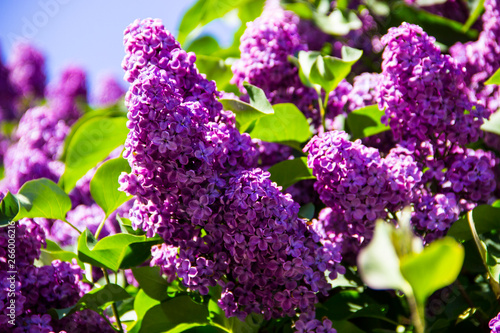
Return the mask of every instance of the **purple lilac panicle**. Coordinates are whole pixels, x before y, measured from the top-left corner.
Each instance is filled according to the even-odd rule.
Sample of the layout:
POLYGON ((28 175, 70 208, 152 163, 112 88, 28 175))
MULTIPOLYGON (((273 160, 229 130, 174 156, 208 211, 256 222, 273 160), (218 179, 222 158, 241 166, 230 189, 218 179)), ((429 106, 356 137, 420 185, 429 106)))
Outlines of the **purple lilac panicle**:
POLYGON ((106 76, 99 81, 95 97, 94 96, 94 101, 97 105, 102 107, 105 106, 109 106, 114 104, 118 102, 121 97, 123 97, 126 91, 118 81, 112 76, 106 76))
POLYGON ((11 191, 15 192, 27 181, 44 177, 57 182, 63 171, 64 165, 62 162, 57 160, 60 153, 64 139, 69 131, 67 124, 59 118, 58 114, 51 109, 45 106, 30 108, 22 117, 16 130, 12 136, 19 141, 10 146, 5 153, 4 159, 5 171, 5 177, 2 182, 2 185, 11 191))
POLYGON ((78 102, 87 102, 87 91, 86 74, 84 70, 78 66, 73 65, 65 68, 57 82, 47 88, 47 93, 46 93, 49 105, 57 115, 59 119, 63 119, 69 124, 71 124, 81 116, 82 112, 78 106, 78 102))
POLYGON ((12 83, 9 77, 9 70, 3 63, 0 58, 0 121, 8 120, 12 120, 16 118, 17 112, 16 103, 19 93, 15 87, 12 83))
MULTIPOLYGON (((313 174, 318 179, 313 186, 319 194, 321 199, 330 209, 324 212, 324 220, 329 225, 335 225, 334 220, 342 221, 338 230, 334 230, 335 237, 341 234, 358 241, 358 248, 371 238, 375 219, 387 217, 387 212, 396 212, 412 201, 414 195, 413 188, 420 180, 421 173, 412 157, 401 153, 398 149, 390 152, 386 158, 381 158, 378 150, 364 146, 359 139, 353 142, 349 141, 348 134, 342 131, 332 131, 320 136, 313 137, 303 150, 308 153, 308 166, 313 170, 313 174)), ((344 253, 351 247, 345 246, 344 253)))
POLYGON ((45 234, 40 225, 31 219, 22 219, 16 223, 16 256, 15 269, 17 273, 14 280, 10 279, 12 267, 7 266, 7 250, 8 228, 0 228, 0 332, 29 332, 52 331, 51 317, 45 314, 51 308, 66 308, 74 305, 81 296, 89 290, 89 286, 82 282, 83 271, 75 262, 69 263, 55 260, 48 266, 34 266, 34 261, 39 258, 41 246, 45 246, 45 234), (9 324, 7 314, 11 312, 7 308, 11 283, 15 284, 16 314, 16 328, 9 324))
POLYGON ((500 88, 495 85, 484 86, 484 82, 500 68, 500 2, 497 0, 485 0, 484 5, 485 10, 482 17, 483 25, 483 31, 481 32, 477 41, 470 42, 463 44, 458 42, 450 48, 450 53, 460 64, 466 68, 466 74, 465 81, 467 85, 471 89, 470 94, 476 96, 489 109, 491 113, 497 111, 499 103, 500 88))
POLYGON ((449 142, 464 145, 476 141, 479 137, 481 125, 484 119, 489 117, 489 112, 481 105, 476 103, 468 97, 464 79, 465 71, 454 59, 447 55, 442 55, 439 48, 434 44, 435 39, 429 36, 419 27, 412 24, 404 23, 399 27, 390 29, 388 33, 382 38, 382 42, 386 47, 383 54, 382 75, 381 85, 379 93, 379 108, 385 110, 386 116, 381 120, 390 126, 396 140, 414 138, 420 141, 431 141, 437 144, 445 144, 449 142))
POLYGON ((30 99, 40 99, 44 97, 44 92, 46 83, 45 66, 45 60, 42 53, 31 45, 23 42, 16 44, 13 48, 12 54, 9 63, 10 75, 10 79, 12 83, 23 97, 30 99))
POLYGON ((284 10, 278 5, 266 6, 261 16, 254 21, 248 23, 245 31, 240 40, 240 46, 241 58, 232 65, 233 75, 232 83, 236 84, 242 92, 245 92, 243 85, 244 80, 259 87, 268 93, 270 93, 284 86, 288 86, 282 81, 289 82, 297 76, 297 68, 288 61, 288 56, 293 55, 306 48, 302 43, 297 30, 297 26, 299 19, 294 13, 284 10))

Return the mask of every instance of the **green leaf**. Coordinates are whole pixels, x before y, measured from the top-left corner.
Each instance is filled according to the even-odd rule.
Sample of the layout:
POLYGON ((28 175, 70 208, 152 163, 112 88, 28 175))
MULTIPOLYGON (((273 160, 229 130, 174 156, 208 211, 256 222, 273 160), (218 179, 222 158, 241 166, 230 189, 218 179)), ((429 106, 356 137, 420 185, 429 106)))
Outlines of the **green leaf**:
POLYGON ((359 139, 367 137, 378 134, 382 132, 390 130, 390 128, 382 123, 381 119, 385 112, 379 110, 378 105, 371 105, 366 107, 355 110, 348 114, 346 121, 352 137, 352 140, 359 139))
POLYGON ((105 286, 91 290, 81 297, 77 303, 69 308, 61 309, 50 309, 49 312, 52 316, 58 319, 68 316, 76 312, 86 309, 90 309, 102 315, 104 309, 106 309, 111 303, 125 300, 132 297, 125 289, 115 284, 107 284, 105 286))
POLYGON ((240 58, 240 53, 239 49, 240 39, 246 29, 246 23, 254 20, 261 15, 264 6, 265 0, 251 0, 239 6, 238 13, 238 17, 241 23, 239 29, 234 33, 233 38, 233 42, 231 46, 225 49, 221 49, 212 55, 226 59, 229 58, 240 58))
MULTIPOLYGON (((332 325, 337 331, 338 332, 360 333, 365 333, 367 332, 361 329, 357 326, 349 321, 345 320, 343 321, 332 321, 332 325)), ((391 333, 393 332, 392 330, 391 333)))
POLYGON ((97 116, 89 119, 78 127, 68 143, 66 158, 64 160, 66 166, 64 174, 61 177, 59 183, 66 192, 72 191, 78 179, 85 175, 87 171, 94 167, 103 160, 115 149, 124 143, 129 131, 126 125, 127 117, 111 117, 97 116))
POLYGON ((202 55, 209 56, 216 52, 221 48, 218 42, 214 37, 207 35, 198 38, 194 40, 190 43, 189 47, 187 47, 186 52, 192 52, 196 54, 197 58, 197 67, 200 69, 198 65, 199 56, 202 55))
POLYGON ((237 8, 252 0, 198 0, 184 15, 180 24, 177 40, 182 44, 187 40, 188 35, 198 28, 200 28, 212 21, 223 16, 232 10, 237 8))
POLYGON ((208 310, 206 306, 195 303, 189 296, 180 296, 161 303, 150 308, 143 317, 140 332, 150 333, 171 332, 183 332, 180 330, 198 326, 203 326, 209 323, 208 320, 208 310))
POLYGON ((84 270, 84 265, 78 258, 77 254, 69 251, 64 250, 56 243, 48 239, 46 241, 46 247, 41 249, 40 261, 46 265, 50 265, 52 261, 57 259, 63 261, 68 262, 72 262, 73 259, 76 259, 79 266, 84 270))
POLYGON ((105 308, 114 302, 122 301, 131 297, 132 297, 127 291, 120 286, 115 284, 106 284, 105 286, 92 290, 85 294, 77 303, 80 304, 85 308, 96 310, 105 308))
POLYGON ((146 294, 142 288, 137 294, 134 303, 134 308, 136 311, 138 319, 142 319, 148 310, 153 307, 157 305, 161 304, 161 302, 148 296, 147 293, 146 294))
MULTIPOLYGON (((493 206, 487 205, 480 205, 473 209, 472 214, 476 230, 478 234, 483 234, 500 228, 500 207, 494 207, 499 204, 498 200, 493 206)), ((464 216, 454 223, 448 231, 447 235, 461 241, 465 241, 473 239, 469 224, 467 220, 467 216, 464 216)))
POLYGON ((336 321, 345 320, 358 317, 370 317, 383 319, 387 316, 388 306, 386 305, 377 304, 375 300, 365 294, 355 290, 344 290, 335 294, 322 304, 318 306, 317 312, 317 316, 321 317, 326 316, 330 319, 336 321))
POLYGON ((41 217, 51 219, 65 220, 66 214, 71 208, 71 201, 68 195, 50 179, 42 178, 26 182, 21 188, 16 196, 20 204, 19 212, 15 218, 17 220, 27 217, 30 218, 41 217))
POLYGON ((500 135, 500 112, 498 111, 491 115, 489 119, 485 120, 482 126, 481 125, 481 130, 499 135, 500 135))
POLYGON ((363 52, 360 50, 344 46, 342 49, 342 59, 329 56, 318 56, 312 65, 308 79, 312 84, 316 84, 322 87, 325 91, 328 94, 337 87, 340 82, 350 73, 353 64, 359 60, 363 52))
POLYGON ((128 333, 138 333, 140 330, 142 324, 142 320, 147 311, 153 307, 160 304, 160 301, 150 298, 141 288, 138 292, 134 300, 134 308, 137 315, 137 320, 134 326, 128 328, 128 333))
POLYGON ((296 14, 302 19, 309 20, 313 19, 314 13, 315 15, 313 8, 307 3, 303 2, 299 2, 297 3, 288 3, 283 5, 283 8, 286 10, 292 11, 296 14))
POLYGON ((246 83, 244 85, 250 97, 250 104, 237 99, 221 99, 219 100, 222 104, 225 110, 229 110, 234 112, 236 117, 237 126, 240 132, 245 132, 257 120, 265 116, 274 114, 274 110, 265 96, 265 93, 259 88, 246 83))
POLYGON ((125 194, 125 192, 118 190, 119 186, 118 179, 122 172, 130 173, 131 169, 127 160, 119 156, 118 158, 112 159, 105 162, 98 168, 90 183, 90 193, 95 201, 104 211, 107 217, 120 206, 132 198, 125 194))
POLYGON ((425 10, 409 6, 401 2, 396 2, 391 11, 391 26, 396 26, 404 22, 420 25, 425 32, 436 38, 437 41, 447 46, 450 46, 456 43, 457 41, 464 42, 477 39, 478 33, 476 30, 468 30, 467 32, 463 32, 463 25, 458 22, 438 15, 432 14, 425 10))
POLYGON ((462 28, 462 32, 467 32, 470 28, 477 20, 481 15, 484 9, 484 1, 486 0, 479 0, 476 5, 474 9, 467 20, 464 24, 462 28))
POLYGON ((312 173, 312 170, 308 168, 307 163, 307 157, 301 157, 291 160, 286 160, 278 163, 274 165, 268 170, 271 174, 270 179, 285 189, 301 180, 311 179, 315 179, 312 173))
POLYGON ((220 99, 219 102, 221 102, 225 110, 229 110, 235 113, 237 127, 241 132, 245 132, 256 120, 266 115, 266 114, 247 103, 237 99, 220 99))
POLYGON ((410 284, 413 290, 417 303, 424 304, 426 299, 437 290, 449 285, 456 280, 463 264, 464 256, 464 250, 461 244, 450 237, 445 238, 434 241, 421 252, 407 255, 401 258, 401 272, 404 277, 410 284))
POLYGON ((358 256, 358 268, 362 279, 371 289, 388 289, 401 290, 406 293, 411 291, 410 287, 400 271, 400 261, 392 243, 392 235, 394 227, 388 223, 380 220, 376 224, 373 239, 365 248, 361 250, 358 256))
POLYGON ((362 23, 354 11, 346 10, 348 11, 342 11, 335 8, 328 16, 317 13, 314 16, 313 20, 320 29, 325 33, 337 36, 343 36, 347 34, 352 30, 356 30, 362 28, 362 23))
POLYGON ((500 246, 498 234, 495 235, 493 235, 493 239, 489 237, 482 241, 482 244, 486 250, 486 264, 488 268, 490 275, 497 284, 500 280, 500 246))
POLYGON ((8 192, 5 196, 0 203, 0 227, 6 226, 12 222, 18 214, 20 209, 20 205, 18 200, 15 196, 8 192))
POLYGON ((500 69, 499 69, 484 83, 487 85, 495 84, 496 85, 500 85, 500 69))
POLYGON ((311 70, 317 58, 321 56, 321 53, 316 51, 299 51, 297 60, 299 67, 299 75, 301 80, 303 84, 309 87, 312 87, 312 84, 309 79, 311 72, 311 70))
POLYGON ((196 65, 200 73, 206 74, 208 80, 214 80, 216 83, 218 91, 237 92, 237 87, 229 83, 233 75, 231 70, 231 66, 222 59, 216 57, 205 55, 197 55, 196 65))
POLYGON ((315 211, 315 207, 313 203, 308 203, 300 207, 298 215, 300 217, 305 218, 308 220, 312 220, 312 219, 314 216, 315 211))
POLYGON ((273 114, 273 107, 268 100, 263 90, 257 87, 246 82, 244 82, 243 85, 248 94, 251 105, 262 112, 266 114, 273 114))
POLYGON ((112 271, 116 272, 120 269, 135 267, 141 264, 149 258, 151 247, 164 241, 159 238, 146 238, 146 236, 138 236, 127 234, 117 234, 108 236, 103 238, 97 243, 90 230, 86 229, 80 236, 78 242, 78 255, 79 259, 94 266, 111 269, 112 271))
POLYGON ((133 274, 143 291, 150 297, 157 300, 162 301, 166 300, 168 297, 167 289, 171 284, 161 276, 159 267, 152 267, 146 266, 144 267, 136 267, 132 268, 133 274))
POLYGON ((281 104, 277 104, 273 106, 274 114, 265 116, 258 119, 249 134, 252 138, 261 139, 262 141, 282 143, 295 147, 300 146, 300 143, 307 141, 312 135, 307 120, 304 115, 294 104, 288 103, 281 104))
POLYGON ((86 113, 75 122, 72 126, 70 132, 66 137, 64 141, 63 151, 60 160, 64 161, 66 158, 68 150, 68 147, 74 136, 81 126, 88 121, 93 118, 102 117, 126 117, 127 113, 127 110, 123 104, 119 104, 112 106, 108 108, 96 110, 86 113))

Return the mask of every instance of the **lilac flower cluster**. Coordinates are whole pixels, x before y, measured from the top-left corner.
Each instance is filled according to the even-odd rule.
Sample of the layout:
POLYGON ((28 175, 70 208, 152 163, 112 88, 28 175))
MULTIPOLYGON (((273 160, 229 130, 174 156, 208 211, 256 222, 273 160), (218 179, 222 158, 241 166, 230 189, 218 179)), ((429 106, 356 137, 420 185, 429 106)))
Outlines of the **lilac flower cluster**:
POLYGON ((351 112, 357 109, 365 107, 371 105, 377 104, 377 98, 378 94, 377 90, 379 86, 380 81, 382 77, 379 73, 370 73, 366 72, 354 77, 352 87, 348 94, 347 111, 351 112))
POLYGON ((21 119, 14 134, 14 139, 18 140, 19 145, 22 145, 24 149, 34 150, 38 150, 45 154, 49 160, 54 160, 58 158, 62 148, 62 143, 69 131, 69 127, 52 109, 45 106, 38 106, 28 110, 21 119))
POLYGON ((302 50, 306 50, 306 46, 302 44, 297 28, 299 18, 291 12, 283 10, 278 3, 269 2, 260 17, 254 21, 247 24, 247 28, 241 38, 240 43, 241 58, 233 64, 232 69, 234 75, 231 82, 235 84, 244 92, 243 82, 246 81, 261 88, 268 93, 287 86, 283 81, 292 82, 297 75, 297 68, 288 61, 288 56, 296 54, 302 50))
POLYGON ((326 293, 328 285, 323 273, 328 270, 333 279, 339 269, 340 249, 334 246, 330 248, 319 246, 319 237, 312 233, 304 222, 297 218, 298 205, 269 180, 269 173, 252 168, 256 163, 257 152, 248 135, 239 133, 235 127, 234 114, 223 111, 216 99, 218 93, 213 82, 208 81, 195 69, 195 56, 182 50, 171 34, 166 31, 159 20, 134 21, 125 31, 125 47, 127 54, 123 63, 127 79, 133 84, 126 95, 130 132, 125 145, 125 154, 133 171, 120 177, 121 189, 137 197, 130 214, 133 225, 146 231, 148 235, 160 234, 166 243, 153 249, 152 265, 159 265, 170 278, 175 274, 191 289, 207 295, 210 286, 221 285, 222 292, 219 304, 228 316, 237 316, 242 319, 251 312, 261 313, 267 318, 294 315, 297 310, 311 314, 317 301, 316 292, 326 293))
MULTIPOLYGON (((500 68, 500 62, 498 59, 500 55, 500 21, 499 17, 500 13, 500 3, 496 0, 486 0, 484 4, 485 11, 482 17, 482 30, 477 41, 470 42, 463 44, 458 42, 450 48, 451 55, 462 65, 466 67, 466 82, 470 89, 470 93, 480 100, 489 110, 492 114, 500 108, 500 88, 496 85, 484 85, 485 81, 500 68)), ((485 133, 485 143, 492 148, 498 150, 498 143, 500 140, 497 134, 489 133, 485 133)))
POLYGON ((114 77, 110 76, 106 76, 101 80, 99 81, 96 94, 94 98, 94 102, 99 106, 103 107, 104 106, 109 106, 115 104, 120 98, 124 96, 126 90, 122 86, 114 77))
POLYGON ((49 105, 58 118, 66 121, 70 125, 79 118, 82 113, 78 103, 87 103, 86 73, 83 69, 77 66, 68 66, 63 71, 59 79, 59 81, 48 87, 46 93, 49 105))
MULTIPOLYGON (((12 327, 8 322, 7 310, 11 281, 9 271, 14 270, 7 263, 7 257, 6 253, 8 234, 7 228, 0 228, 0 332, 50 332, 55 322, 46 313, 51 308, 63 309, 74 305, 83 294, 89 290, 89 286, 82 282, 83 270, 74 262, 73 264, 54 260, 51 265, 38 267, 34 265, 34 261, 40 257, 41 247, 45 245, 45 234, 42 229, 33 219, 24 219, 16 223, 16 258, 15 263, 17 272, 14 283, 15 287, 16 311, 16 326, 12 327)), ((72 327, 67 320, 61 322, 63 328, 72 327)))
POLYGON ((450 48, 450 54, 462 65, 466 67, 466 76, 465 80, 467 85, 471 90, 471 94, 475 95, 481 101, 490 109, 490 112, 495 112, 499 106, 498 98, 500 93, 498 87, 494 85, 485 87, 484 83, 500 66, 499 56, 500 54, 500 15, 500 3, 496 0, 486 0, 484 3, 485 11, 482 17, 483 25, 483 29, 477 41, 470 42, 463 44, 458 42, 450 48))
POLYGON ((16 110, 16 100, 18 96, 18 92, 10 80, 9 75, 9 70, 3 63, 0 58, 0 121, 9 120, 15 119, 17 111, 16 110))
MULTIPOLYGON (((41 227, 31 219, 24 219, 16 224, 16 263, 17 267, 24 267, 33 263, 40 255, 41 246, 45 245, 45 235, 41 227)), ((9 237, 7 228, 0 228, 0 271, 9 271, 7 261, 7 257, 8 241, 9 237)))
POLYGON ((27 181, 44 177, 56 181, 58 180, 63 171, 64 166, 62 162, 56 160, 59 154, 65 137, 69 131, 67 124, 59 118, 57 113, 45 106, 30 108, 23 116, 20 121, 17 129, 13 136, 19 140, 10 146, 7 150, 4 157, 5 173, 5 177, 2 182, 4 187, 11 191, 16 191, 27 181))
POLYGON ((476 141, 480 133, 480 127, 484 119, 489 117, 489 111, 482 106, 469 99, 467 88, 464 80, 465 72, 450 56, 442 55, 439 48, 434 44, 434 38, 428 36, 419 26, 404 23, 399 27, 390 29, 387 35, 382 38, 382 42, 386 47, 383 54, 382 75, 379 93, 379 108, 385 110, 386 116, 382 119, 385 123, 390 125, 396 140, 414 138, 420 141, 426 141, 430 140, 435 144, 443 145, 449 142, 464 145, 476 141))
MULTIPOLYGON (((338 236, 357 240, 357 251, 365 241, 370 239, 375 220, 379 218, 386 218, 388 214, 398 211, 411 202, 414 196, 412 189, 421 180, 421 173, 412 157, 401 153, 402 148, 397 148, 384 158, 380 157, 378 150, 364 146, 359 139, 353 142, 349 141, 348 134, 342 131, 332 131, 320 136, 313 137, 303 150, 308 153, 308 165, 312 170, 317 179, 314 185, 315 190, 319 193, 321 199, 330 209, 324 212, 324 226, 326 233, 332 232, 334 238, 338 236), (339 224, 335 223, 336 218, 342 220, 339 224), (335 224, 341 229, 335 230, 335 224), (333 230, 325 229, 329 227, 333 226, 333 230)), ((351 245, 342 250, 346 253, 347 249, 351 250, 351 245)))
POLYGON ((9 64, 10 74, 10 80, 22 96, 30 100, 35 99, 40 99, 44 97, 44 92, 46 83, 45 66, 45 60, 42 53, 31 45, 26 43, 19 43, 14 46, 9 64))
POLYGON ((83 276, 82 277, 83 270, 75 263, 63 262, 59 260, 54 260, 51 265, 39 267, 30 266, 25 270, 19 273, 22 287, 22 292, 26 297, 26 302, 24 305, 25 314, 36 313, 46 313, 50 308, 63 309, 71 306, 75 304, 88 288, 81 283, 83 276))

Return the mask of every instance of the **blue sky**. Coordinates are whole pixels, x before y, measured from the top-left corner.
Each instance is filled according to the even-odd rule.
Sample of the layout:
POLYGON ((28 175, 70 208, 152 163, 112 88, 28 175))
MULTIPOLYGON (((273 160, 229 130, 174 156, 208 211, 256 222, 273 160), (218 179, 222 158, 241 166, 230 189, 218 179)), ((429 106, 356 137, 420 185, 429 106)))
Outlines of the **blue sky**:
MULTIPOLYGON (((96 81, 104 74, 112 74, 119 80, 124 75, 120 65, 124 55, 122 42, 123 32, 127 25, 137 18, 153 17, 162 19, 165 27, 176 34, 182 16, 195 1, 191 0, 33 0, 0 0, 0 45, 3 62, 7 59, 14 40, 21 38, 26 39, 44 52, 49 79, 54 79, 64 66, 68 64, 78 64, 87 70, 90 87, 94 86, 96 81)), ((231 34, 226 32, 228 28, 224 23, 218 22, 209 26, 207 30, 222 37, 224 44, 224 38, 230 38, 231 34)))

